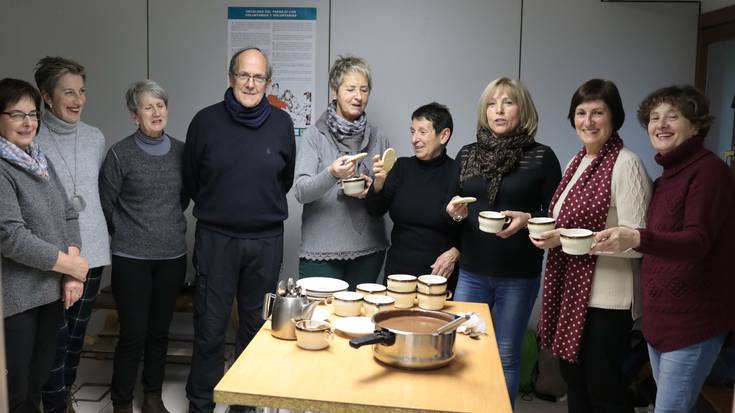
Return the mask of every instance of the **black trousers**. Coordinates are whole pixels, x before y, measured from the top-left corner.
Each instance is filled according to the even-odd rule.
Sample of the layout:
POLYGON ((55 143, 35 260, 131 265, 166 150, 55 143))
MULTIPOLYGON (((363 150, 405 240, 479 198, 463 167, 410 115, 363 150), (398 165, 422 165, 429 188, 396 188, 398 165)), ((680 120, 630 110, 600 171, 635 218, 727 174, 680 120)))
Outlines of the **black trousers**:
POLYGON ((594 308, 588 308, 588 311, 578 357, 579 363, 575 364, 560 360, 560 368, 562 376, 568 385, 568 413, 633 413, 633 407, 626 395, 627 383, 623 374, 623 361, 630 347, 630 334, 633 323, 630 310, 613 310, 594 308))
POLYGON ((8 317, 4 319, 4 326, 9 404, 10 413, 36 413, 40 411, 41 393, 42 388, 48 376, 54 360, 57 333, 63 319, 63 306, 60 299, 51 303, 30 309, 8 317))
POLYGON ((281 268, 283 253, 283 235, 256 239, 235 238, 198 226, 195 238, 194 264, 197 269, 194 323, 194 344, 192 362, 186 389, 190 412, 212 412, 215 406, 213 399, 213 388, 223 375, 225 362, 224 353, 225 335, 234 299, 237 297, 239 324, 236 341, 236 358, 241 353, 263 324, 262 311, 264 295, 275 290, 281 268))
POLYGON ((183 285, 186 273, 186 256, 173 259, 159 260, 136 259, 112 255, 111 285, 118 313, 120 325, 119 339, 115 351, 111 389, 111 398, 114 405, 125 406, 132 402, 140 359, 144 354, 144 365, 142 379, 144 392, 161 391, 164 376, 169 330, 177 296, 183 285))

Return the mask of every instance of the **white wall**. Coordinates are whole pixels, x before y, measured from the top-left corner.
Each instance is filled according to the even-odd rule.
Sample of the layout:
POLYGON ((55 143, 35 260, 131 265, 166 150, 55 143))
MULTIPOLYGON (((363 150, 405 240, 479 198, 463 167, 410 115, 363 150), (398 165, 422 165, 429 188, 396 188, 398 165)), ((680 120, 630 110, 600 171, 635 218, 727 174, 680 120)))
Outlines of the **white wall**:
POLYGON ((333 0, 331 60, 342 54, 355 54, 367 59, 374 73, 374 87, 367 110, 369 119, 387 132, 388 137, 400 156, 413 155, 409 134, 411 112, 420 106, 435 100, 448 106, 453 116, 455 130, 447 150, 453 158, 461 146, 475 140, 476 103, 484 87, 492 80, 501 75, 518 76, 520 32, 520 2, 516 0, 457 0, 450 2, 439 0, 375 0, 368 2, 361 0, 333 0))
POLYGON ((86 87, 88 100, 83 116, 84 121, 101 128, 110 144, 130 133, 132 124, 125 105, 124 92, 132 81, 146 77, 146 0, 130 0, 122 2, 76 0, 59 3, 37 0, 3 2, 0 17, 0 77, 14 77, 24 79, 33 83, 33 70, 37 61, 44 56, 64 56, 81 62, 87 69, 86 87))

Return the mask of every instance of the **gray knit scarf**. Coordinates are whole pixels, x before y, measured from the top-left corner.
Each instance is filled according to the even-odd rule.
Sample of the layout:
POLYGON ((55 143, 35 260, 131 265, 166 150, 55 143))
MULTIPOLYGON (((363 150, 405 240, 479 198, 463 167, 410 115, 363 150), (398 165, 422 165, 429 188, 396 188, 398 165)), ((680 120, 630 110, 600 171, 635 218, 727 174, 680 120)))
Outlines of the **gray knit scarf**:
POLYGON ((23 150, 0 135, 0 158, 4 159, 9 162, 16 165, 32 175, 40 178, 44 180, 49 180, 47 159, 36 142, 31 142, 27 150, 23 150))
POLYGON ((343 153, 354 153, 362 150, 368 145, 369 137, 364 134, 367 123, 366 114, 364 111, 353 123, 338 115, 336 109, 336 101, 332 100, 327 109, 328 116, 326 122, 328 128, 338 149, 343 153))
POLYGON ((534 137, 523 132, 504 137, 497 137, 487 128, 479 127, 477 131, 477 143, 471 151, 463 163, 459 181, 462 183, 469 178, 475 176, 481 177, 489 181, 487 193, 489 206, 493 206, 503 176, 516 168, 522 156, 523 149, 534 142, 534 137))

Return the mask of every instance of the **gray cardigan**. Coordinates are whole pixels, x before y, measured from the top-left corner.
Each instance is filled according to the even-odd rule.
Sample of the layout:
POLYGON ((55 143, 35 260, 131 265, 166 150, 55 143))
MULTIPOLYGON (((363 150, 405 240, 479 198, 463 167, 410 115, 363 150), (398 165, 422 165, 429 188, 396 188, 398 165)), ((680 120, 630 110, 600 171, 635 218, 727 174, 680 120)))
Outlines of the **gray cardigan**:
MULTIPOLYGON (((327 168, 336 158, 343 155, 328 136, 329 132, 325 120, 327 115, 322 115, 315 125, 308 128, 303 136, 297 140, 297 150, 294 189, 296 199, 303 204, 300 257, 316 260, 352 259, 387 249, 388 244, 384 218, 370 216, 367 211, 365 200, 344 195, 338 184, 338 180, 331 175, 327 168)), ((372 176, 372 156, 381 153, 390 146, 387 139, 375 126, 368 123, 364 133, 369 135, 367 147, 360 150, 369 154, 361 163, 360 172, 372 176)))
POLYGON ((0 158, 0 244, 2 248, 2 276, 3 316, 7 317, 61 299, 61 274, 53 271, 60 251, 67 252, 70 245, 81 246, 78 222, 78 215, 71 206, 51 161, 49 160, 49 180, 43 180, 35 176, 0 158))
POLYGON ((45 110, 37 137, 33 140, 38 142, 47 158, 53 162, 60 180, 69 198, 73 196, 73 181, 75 153, 75 132, 77 141, 76 146, 77 191, 85 200, 86 208, 79 213, 79 225, 84 249, 80 252, 89 262, 90 268, 105 266, 110 264, 110 249, 109 238, 100 202, 98 186, 98 174, 105 154, 105 138, 99 129, 81 122, 70 124, 59 119, 49 112, 45 110))

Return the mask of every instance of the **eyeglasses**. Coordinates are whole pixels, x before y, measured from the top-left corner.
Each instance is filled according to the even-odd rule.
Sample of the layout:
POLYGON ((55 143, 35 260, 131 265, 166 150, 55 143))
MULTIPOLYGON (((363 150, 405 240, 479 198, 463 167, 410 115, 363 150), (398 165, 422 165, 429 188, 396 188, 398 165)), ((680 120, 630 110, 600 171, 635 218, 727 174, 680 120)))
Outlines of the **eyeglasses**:
POLYGON ((244 73, 233 73, 233 76, 238 80, 246 84, 251 80, 257 85, 264 85, 268 79, 264 76, 260 75, 252 75, 242 72, 244 73))
POLYGON ((0 112, 3 114, 9 116, 12 122, 18 123, 22 123, 27 116, 30 121, 36 121, 36 122, 40 119, 40 115, 41 115, 40 111, 32 111, 27 113, 20 111, 13 111, 9 112, 0 112))

